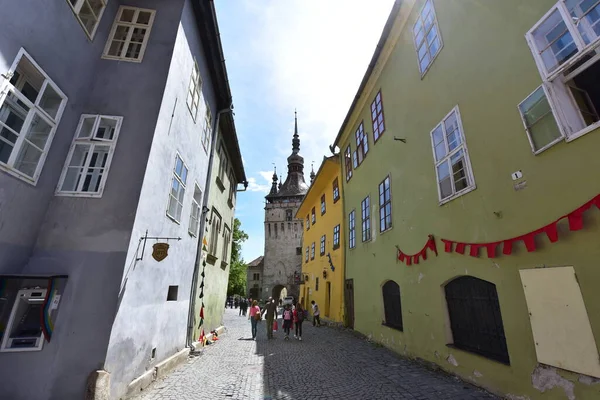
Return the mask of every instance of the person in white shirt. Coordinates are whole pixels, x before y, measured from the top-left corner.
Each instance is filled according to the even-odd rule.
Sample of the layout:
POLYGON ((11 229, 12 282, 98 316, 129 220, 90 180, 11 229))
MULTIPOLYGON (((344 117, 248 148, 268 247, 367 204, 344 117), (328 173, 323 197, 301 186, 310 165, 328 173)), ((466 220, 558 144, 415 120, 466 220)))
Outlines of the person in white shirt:
POLYGON ((319 308, 315 301, 313 301, 315 300, 311 301, 313 313, 313 326, 321 326, 320 321, 320 313, 319 308))

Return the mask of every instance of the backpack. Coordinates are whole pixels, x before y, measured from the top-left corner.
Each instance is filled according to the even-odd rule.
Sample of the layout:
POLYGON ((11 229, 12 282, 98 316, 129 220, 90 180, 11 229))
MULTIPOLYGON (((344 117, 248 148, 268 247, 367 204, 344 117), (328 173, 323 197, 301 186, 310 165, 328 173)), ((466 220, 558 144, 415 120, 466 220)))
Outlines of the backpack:
POLYGON ((297 318, 298 322, 302 322, 304 320, 305 314, 304 316, 305 312, 304 310, 297 310, 297 318))
POLYGON ((285 310, 284 313, 284 318, 282 319, 287 320, 291 320, 292 318, 292 312, 289 310, 285 310))

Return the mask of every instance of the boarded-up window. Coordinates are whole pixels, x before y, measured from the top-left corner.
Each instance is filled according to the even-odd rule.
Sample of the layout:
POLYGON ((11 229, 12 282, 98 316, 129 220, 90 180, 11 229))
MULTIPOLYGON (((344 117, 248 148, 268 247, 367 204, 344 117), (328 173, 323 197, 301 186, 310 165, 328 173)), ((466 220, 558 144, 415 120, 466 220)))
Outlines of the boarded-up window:
POLYGON ((504 363, 509 364, 509 358, 496 288, 494 284, 474 277, 466 276, 461 276, 448 283, 445 287, 445 294, 448 310, 454 346, 463 350, 475 353, 504 363))
POLYGON ((580 288, 573 267, 558 267, 521 270, 520 274, 527 303, 538 362, 587 375, 600 377, 600 363, 598 359, 598 352, 580 288))

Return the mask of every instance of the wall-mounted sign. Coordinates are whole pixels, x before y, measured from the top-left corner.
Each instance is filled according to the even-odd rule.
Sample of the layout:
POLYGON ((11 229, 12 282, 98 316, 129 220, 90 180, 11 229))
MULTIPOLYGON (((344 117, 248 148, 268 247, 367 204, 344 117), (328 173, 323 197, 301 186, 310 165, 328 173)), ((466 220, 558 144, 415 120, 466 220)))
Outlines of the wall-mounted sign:
POLYGON ((153 245, 153 249, 152 256, 155 260, 159 262, 165 259, 168 255, 169 244, 165 243, 157 243, 153 245))

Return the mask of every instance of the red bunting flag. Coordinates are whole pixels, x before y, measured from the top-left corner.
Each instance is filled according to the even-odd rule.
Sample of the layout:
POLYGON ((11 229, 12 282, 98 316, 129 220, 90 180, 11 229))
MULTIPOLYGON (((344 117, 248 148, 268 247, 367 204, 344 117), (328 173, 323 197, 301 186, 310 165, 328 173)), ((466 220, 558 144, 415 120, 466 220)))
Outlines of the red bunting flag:
POLYGON ((432 250, 437 257, 438 253, 434 237, 431 235, 429 235, 428 239, 423 248, 417 253, 413 255, 406 255, 397 245, 397 259, 402 262, 406 263, 407 266, 411 266, 413 263, 418 265, 421 257, 425 261, 427 258, 427 250, 432 250))

